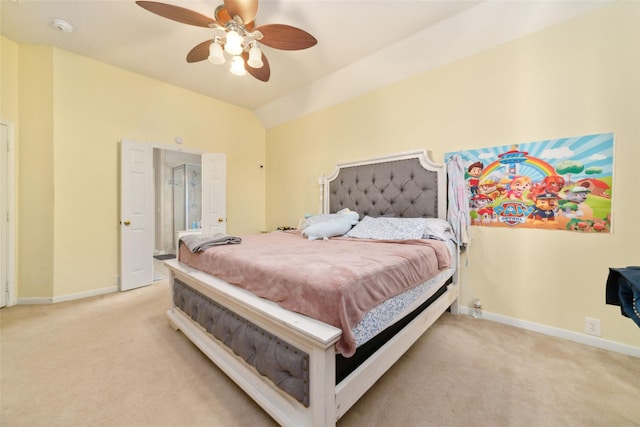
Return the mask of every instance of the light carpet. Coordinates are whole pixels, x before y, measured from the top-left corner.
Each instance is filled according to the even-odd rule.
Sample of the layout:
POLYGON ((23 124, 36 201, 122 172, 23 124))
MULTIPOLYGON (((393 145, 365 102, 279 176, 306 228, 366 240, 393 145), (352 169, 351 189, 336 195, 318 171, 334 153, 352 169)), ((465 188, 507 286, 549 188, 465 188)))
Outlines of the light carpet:
MULTIPOLYGON (((1 331, 0 392, 2 426, 268 426, 277 424, 180 333, 170 328, 165 312, 169 305, 169 287, 166 279, 145 288, 53 305, 15 306, 0 310, 1 331)), ((337 424, 342 427, 351 426, 640 426, 640 359, 603 350, 468 316, 445 314, 337 424)))

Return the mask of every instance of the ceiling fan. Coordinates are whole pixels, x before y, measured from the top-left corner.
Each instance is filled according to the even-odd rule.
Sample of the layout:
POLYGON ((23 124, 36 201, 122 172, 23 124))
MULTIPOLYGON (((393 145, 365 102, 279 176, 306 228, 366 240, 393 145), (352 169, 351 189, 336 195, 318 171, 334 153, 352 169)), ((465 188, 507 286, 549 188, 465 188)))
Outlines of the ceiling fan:
POLYGON ((243 75, 247 72, 257 79, 266 82, 270 79, 270 67, 266 57, 260 49, 261 44, 272 48, 284 50, 301 50, 314 46, 318 42, 312 35, 296 27, 282 24, 269 24, 256 27, 255 19, 258 9, 258 0, 224 0, 224 4, 216 7, 213 19, 191 10, 174 5, 150 1, 135 1, 139 6, 155 14, 181 23, 214 29, 214 37, 195 46, 187 55, 187 62, 192 63, 207 59, 214 64, 226 63, 225 52, 231 56, 231 72, 237 75, 243 75))

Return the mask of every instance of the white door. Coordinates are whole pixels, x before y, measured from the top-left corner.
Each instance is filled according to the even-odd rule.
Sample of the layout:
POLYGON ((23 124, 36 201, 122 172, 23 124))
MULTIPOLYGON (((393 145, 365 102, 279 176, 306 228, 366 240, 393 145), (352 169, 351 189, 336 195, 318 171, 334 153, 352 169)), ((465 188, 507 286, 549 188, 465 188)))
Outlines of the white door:
POLYGON ((11 122, 0 120, 0 228, 0 307, 15 304, 15 238, 16 234, 15 207, 15 191, 16 187, 15 176, 16 153, 15 132, 15 125, 11 122))
POLYGON ((204 234, 226 233, 226 155, 217 153, 207 153, 202 155, 202 228, 204 234))
POLYGON ((124 291, 152 284, 153 280, 153 210, 154 206, 153 191, 153 150, 150 145, 137 143, 131 141, 121 140, 121 207, 120 230, 120 249, 121 257, 120 290, 124 291))
POLYGON ((0 146, 0 307, 4 307, 7 303, 8 281, 8 276, 7 272, 8 268, 8 222, 9 218, 8 201, 8 191, 9 187, 8 180, 8 162, 9 142, 8 127, 3 123, 0 124, 1 141, 0 146))

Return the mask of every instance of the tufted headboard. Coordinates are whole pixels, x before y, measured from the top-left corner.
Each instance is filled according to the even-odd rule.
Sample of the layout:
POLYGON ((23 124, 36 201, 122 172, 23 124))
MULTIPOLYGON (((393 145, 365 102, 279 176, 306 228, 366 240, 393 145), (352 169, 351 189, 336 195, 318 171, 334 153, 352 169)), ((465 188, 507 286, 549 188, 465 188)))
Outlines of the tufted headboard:
POLYGON ((436 164, 428 158, 426 150, 418 150, 368 160, 338 164, 330 176, 321 178, 323 213, 333 213, 344 208, 348 208, 359 213, 361 218, 366 215, 374 217, 389 216, 410 218, 415 217, 446 217, 446 172, 445 165, 436 164))

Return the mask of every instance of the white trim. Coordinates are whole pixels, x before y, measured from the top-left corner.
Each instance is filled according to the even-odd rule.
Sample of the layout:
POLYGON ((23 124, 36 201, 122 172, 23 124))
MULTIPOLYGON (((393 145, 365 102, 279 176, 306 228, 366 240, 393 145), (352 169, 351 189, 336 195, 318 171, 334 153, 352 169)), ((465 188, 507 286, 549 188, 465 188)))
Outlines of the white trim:
MULTIPOLYGON (((635 357, 640 358, 640 347, 636 347, 619 343, 602 338, 541 324, 483 311, 482 317, 483 319, 516 327, 563 339, 598 348, 635 357)), ((462 314, 471 315, 472 309, 466 306, 460 306, 460 310, 462 314)))
POLYGON ((24 305, 33 305, 54 304, 62 302, 77 300, 106 294, 113 293, 118 291, 118 286, 112 286, 83 292, 52 297, 38 297, 18 298, 17 304, 24 305))
POLYGON ((7 127, 7 141, 9 145, 7 156, 7 210, 9 219, 6 230, 7 235, 6 262, 6 276, 7 280, 8 294, 5 302, 7 307, 16 304, 17 285, 15 264, 16 260, 15 254, 16 248, 16 235, 17 225, 16 202, 16 165, 17 145, 15 135, 15 123, 0 119, 0 124, 7 127))
POLYGON ((174 145, 165 144, 153 142, 146 142, 153 148, 165 150, 195 154, 201 155, 207 153, 207 151, 195 148, 185 147, 174 145))
POLYGON ((18 298, 17 300, 17 304, 20 305, 38 305, 53 304, 53 298, 49 297, 29 297, 27 298, 18 298))

